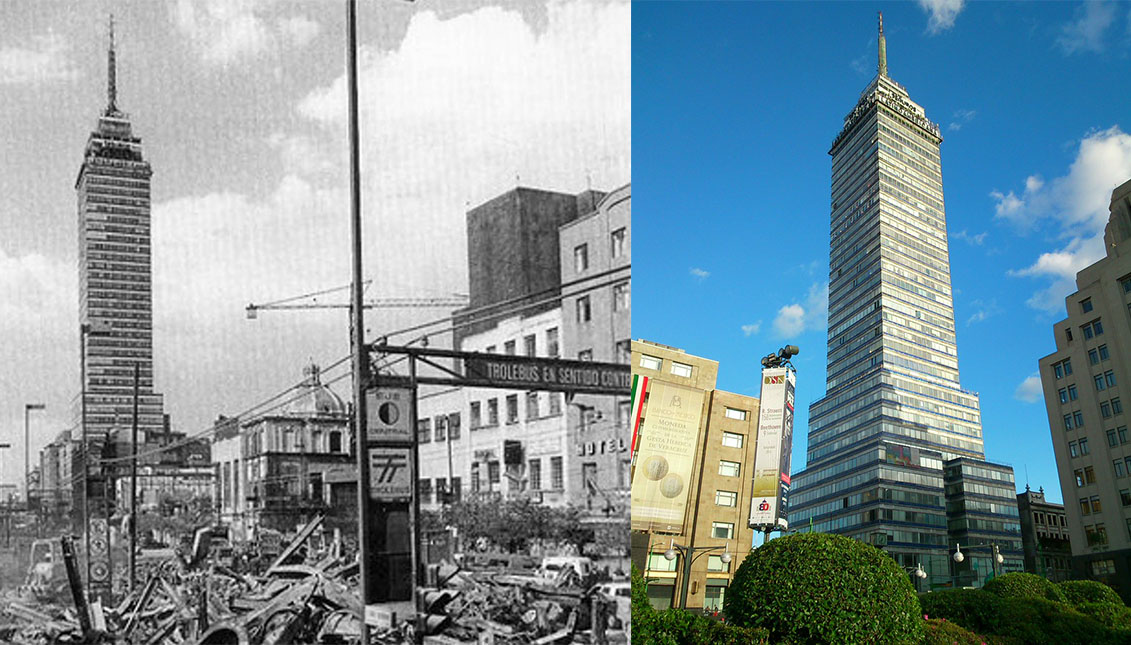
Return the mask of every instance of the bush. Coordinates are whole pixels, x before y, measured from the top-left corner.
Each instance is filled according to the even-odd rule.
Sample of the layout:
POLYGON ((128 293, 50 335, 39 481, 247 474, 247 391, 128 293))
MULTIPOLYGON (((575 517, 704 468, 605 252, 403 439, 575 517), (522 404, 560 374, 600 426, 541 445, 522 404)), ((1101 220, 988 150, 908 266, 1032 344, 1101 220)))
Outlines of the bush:
POLYGON ((1083 602, 1075 605, 1077 611, 1096 620, 1107 627, 1119 630, 1131 630, 1131 611, 1128 607, 1107 602, 1083 602))
POLYGON ((920 598, 921 607, 924 614, 932 619, 939 618, 959 624, 964 627, 979 632, 989 631, 989 627, 994 624, 1000 612, 999 604, 1003 601, 1000 597, 979 589, 954 589, 923 594, 920 598))
POLYGON ((631 574, 632 587, 631 594, 631 631, 633 643, 664 645, 712 645, 716 643, 723 645, 769 645, 768 632, 763 629, 741 627, 718 621, 699 614, 677 609, 657 610, 652 607, 648 599, 645 582, 634 565, 631 574))
POLYGON ((987 645, 985 639, 953 622, 942 619, 930 619, 925 621, 925 632, 922 645, 987 645))
POLYGON ((984 586, 984 590, 1002 597, 1023 598, 1040 598, 1060 602, 1065 602, 1064 593, 1053 583, 1043 577, 1034 574, 1018 572, 1014 572, 998 576, 988 581, 984 586))
POLYGON ((918 600, 907 573, 887 555, 873 546, 840 535, 807 533, 780 537, 753 551, 738 567, 724 600, 724 612, 730 622, 742 626, 767 628, 774 642, 789 641, 820 643, 915 643, 922 639, 924 627, 918 600))
POLYGON ((1023 643, 1027 645, 1059 645, 1064 643, 1113 644, 1131 642, 1131 633, 1104 623, 1109 619, 1113 625, 1118 625, 1119 617, 1111 613, 1100 613, 1104 618, 1098 619, 1080 612, 1067 604, 1036 597, 1003 597, 981 590, 954 590, 926 594, 921 600, 924 613, 932 618, 940 618, 957 623, 968 630, 987 635, 987 643, 1000 642, 1023 643))
POLYGON ((1089 580, 1068 580, 1056 584, 1069 603, 1076 605, 1083 603, 1106 603, 1113 604, 1123 607, 1124 603, 1116 591, 1107 585, 1097 581, 1089 580))

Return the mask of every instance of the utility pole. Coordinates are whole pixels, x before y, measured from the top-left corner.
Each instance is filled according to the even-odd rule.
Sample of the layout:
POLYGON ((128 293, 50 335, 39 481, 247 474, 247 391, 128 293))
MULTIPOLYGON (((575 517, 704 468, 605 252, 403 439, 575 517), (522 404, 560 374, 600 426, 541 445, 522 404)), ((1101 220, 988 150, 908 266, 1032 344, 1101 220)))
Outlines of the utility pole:
POLYGON ((140 363, 135 361, 134 368, 134 388, 131 442, 132 448, 130 486, 129 535, 130 550, 128 559, 129 575, 128 591, 133 592, 135 583, 137 544, 137 487, 138 465, 138 437, 139 413, 140 363))
MULTIPOLYGON (((39 403, 25 404, 25 433, 24 454, 25 476, 24 480, 25 498, 26 507, 30 510, 30 484, 29 486, 30 472, 29 443, 29 412, 33 410, 45 410, 45 404, 39 403)), ((40 478, 41 482, 43 475, 41 471, 40 478)))

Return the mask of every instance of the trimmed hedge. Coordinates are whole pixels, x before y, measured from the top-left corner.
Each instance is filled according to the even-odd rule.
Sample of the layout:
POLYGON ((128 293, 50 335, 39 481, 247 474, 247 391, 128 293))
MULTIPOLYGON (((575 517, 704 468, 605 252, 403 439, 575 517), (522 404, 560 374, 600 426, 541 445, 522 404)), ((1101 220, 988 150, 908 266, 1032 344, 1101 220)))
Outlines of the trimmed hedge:
POLYGON ((1123 601, 1115 590, 1099 581, 1089 580, 1069 580, 1060 582, 1056 585, 1061 591, 1068 602, 1077 605, 1083 603, 1108 603, 1124 607, 1123 601))
POLYGON ((1119 630, 1131 631, 1131 609, 1125 606, 1104 602, 1084 602, 1074 605, 1077 611, 1094 619, 1107 627, 1119 630))
POLYGON ((1041 598, 1058 602, 1065 602, 1065 595, 1057 585, 1042 577, 1034 574, 1019 572, 1014 572, 998 576, 986 582, 983 588, 986 591, 1002 597, 1021 598, 1041 598))
POLYGON ((925 621, 925 633, 921 645, 986 645, 987 641, 983 638, 955 623, 941 619, 930 619, 925 621))
POLYGON ((645 582, 634 565, 631 574, 631 635, 633 644, 664 645, 769 645, 769 634, 763 629, 742 627, 718 621, 699 614, 678 609, 655 610, 648 600, 645 582))
POLYGON ((923 638, 924 626, 918 600, 908 575, 893 559, 875 547, 844 536, 815 533, 806 533, 780 537, 751 552, 738 567, 724 600, 724 612, 729 622, 742 626, 767 628, 774 642, 837 643, 917 643, 923 638))

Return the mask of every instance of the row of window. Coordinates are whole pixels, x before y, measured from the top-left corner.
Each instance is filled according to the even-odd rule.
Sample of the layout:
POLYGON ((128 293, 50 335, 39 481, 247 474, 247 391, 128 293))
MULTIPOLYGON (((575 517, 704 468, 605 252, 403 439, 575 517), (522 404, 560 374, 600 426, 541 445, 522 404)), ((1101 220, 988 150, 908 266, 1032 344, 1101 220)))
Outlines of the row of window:
POLYGON ((1092 513, 1098 513, 1102 512, 1102 506, 1098 496, 1093 496, 1089 498, 1080 498, 1079 500, 1081 512, 1082 515, 1089 515, 1092 513))
POLYGON ((1066 515, 1055 514, 1036 512, 1034 514, 1034 519, 1037 524, 1042 524, 1054 526, 1066 527, 1066 515))
MULTIPOLYGON (((610 254, 613 259, 618 258, 626 254, 627 232, 626 226, 615 230, 610 233, 610 254)), ((589 251, 587 242, 574 247, 574 264, 575 272, 580 273, 589 268, 589 251)))
MULTIPOLYGON (((454 440, 460 439, 461 413, 457 412, 446 415, 439 415, 431 419, 426 418, 417 420, 417 432, 420 443, 428 443, 434 440, 438 442, 449 439, 454 440)), ((486 399, 486 423, 484 423, 482 402, 474 401, 470 403, 470 418, 471 430, 499 426, 499 398, 486 399)), ((526 420, 531 421, 543 418, 540 403, 540 394, 536 392, 526 392, 526 420)), ((507 425, 519 423, 519 406, 518 393, 505 396, 506 416, 507 425)), ((561 394, 557 392, 546 393, 549 403, 548 413, 544 416, 559 416, 562 412, 562 403, 561 394)))
MULTIPOLYGON (((630 305, 630 283, 627 281, 613 285, 612 290, 613 295, 612 302, 612 308, 613 312, 629 311, 630 305)), ((592 305, 589 295, 584 295, 577 298, 576 303, 576 321, 579 323, 586 323, 592 321, 592 305)))
POLYGON ((1102 401, 1100 404, 1100 409, 1102 418, 1106 419, 1123 412, 1121 401, 1119 397, 1115 397, 1107 401, 1102 401))
POLYGON ((1113 370, 1109 370, 1101 374, 1095 375, 1094 380, 1095 386, 1097 391, 1102 391, 1108 388, 1117 385, 1113 370))
POLYGON ((1060 379, 1069 376, 1073 373, 1070 359, 1066 359, 1052 365, 1056 379, 1060 379))
MULTIPOLYGON (((681 363, 675 361, 671 361, 671 374, 686 378, 691 378, 693 371, 693 366, 681 363)), ((660 358, 642 354, 640 361, 639 366, 648 369, 657 371, 661 370, 663 360, 660 358)))
MULTIPOLYGON (((1078 456, 1091 454, 1090 453, 1087 439, 1080 439, 1079 442, 1070 442, 1068 443, 1070 455, 1073 459, 1078 456)), ((1109 434, 1109 443, 1112 438, 1109 434)), ((1110 445, 1116 445, 1115 443, 1110 445)))
POLYGON ((1088 351, 1089 363, 1092 365, 1096 365, 1103 361, 1107 361, 1110 357, 1106 343, 1088 351))

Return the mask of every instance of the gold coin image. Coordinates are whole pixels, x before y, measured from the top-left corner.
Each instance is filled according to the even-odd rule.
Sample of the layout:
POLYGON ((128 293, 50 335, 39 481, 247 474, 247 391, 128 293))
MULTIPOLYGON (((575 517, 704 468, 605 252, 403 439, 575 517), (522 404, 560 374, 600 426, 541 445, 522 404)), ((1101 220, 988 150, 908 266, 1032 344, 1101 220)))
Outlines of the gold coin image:
POLYGON ((684 485, 681 477, 675 473, 670 473, 660 482, 660 490, 661 494, 668 498, 675 498, 682 492, 684 485))
POLYGON ((649 480, 658 481, 668 474, 669 469, 669 465, 665 457, 658 455, 653 455, 646 460, 644 466, 645 475, 649 480))

